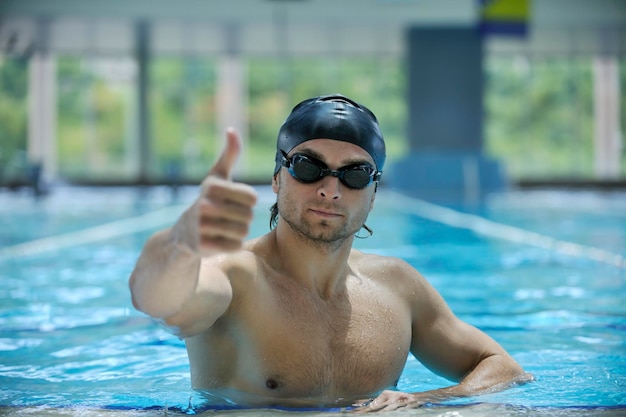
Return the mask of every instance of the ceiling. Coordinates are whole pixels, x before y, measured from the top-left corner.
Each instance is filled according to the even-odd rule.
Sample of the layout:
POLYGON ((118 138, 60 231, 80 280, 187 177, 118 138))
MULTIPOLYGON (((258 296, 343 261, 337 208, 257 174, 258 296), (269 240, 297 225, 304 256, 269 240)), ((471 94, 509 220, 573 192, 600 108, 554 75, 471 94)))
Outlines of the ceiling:
MULTIPOLYGON (((9 54, 26 54, 36 49, 69 54, 133 54, 135 46, 136 22, 148 22, 151 49, 158 54, 224 54, 299 56, 308 54, 328 56, 366 54, 387 55, 404 54, 406 29, 412 26, 435 27, 475 27, 480 20, 480 0, 158 0, 1 0, 0 5, 0 51, 9 54)), ((527 37, 488 36, 485 44, 489 52, 540 54, 545 53, 626 55, 626 0, 530 0, 531 5, 527 37)))

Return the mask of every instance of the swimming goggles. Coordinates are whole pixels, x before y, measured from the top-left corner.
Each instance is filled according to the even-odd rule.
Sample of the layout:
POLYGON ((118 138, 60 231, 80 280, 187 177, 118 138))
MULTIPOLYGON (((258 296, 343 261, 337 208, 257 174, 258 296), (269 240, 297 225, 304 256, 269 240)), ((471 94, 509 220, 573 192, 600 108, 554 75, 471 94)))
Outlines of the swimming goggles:
POLYGON ((344 185, 351 189, 363 189, 367 187, 374 181, 378 181, 382 173, 368 164, 355 164, 346 166, 336 170, 331 170, 321 161, 313 157, 298 153, 290 157, 281 149, 282 157, 281 165, 287 168, 292 177, 303 183, 313 183, 327 176, 337 177, 344 185))

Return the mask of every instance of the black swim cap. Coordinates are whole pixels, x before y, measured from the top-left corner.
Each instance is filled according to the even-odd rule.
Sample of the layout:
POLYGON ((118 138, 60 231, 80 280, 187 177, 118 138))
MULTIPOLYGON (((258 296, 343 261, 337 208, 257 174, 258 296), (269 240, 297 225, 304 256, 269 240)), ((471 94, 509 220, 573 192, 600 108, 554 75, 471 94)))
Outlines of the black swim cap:
POLYGON ((384 139, 380 131, 377 119, 373 113, 365 107, 342 95, 336 95, 321 96, 305 100, 294 107, 291 113, 280 128, 277 143, 275 174, 281 169, 282 156, 281 150, 288 153, 296 146, 306 141, 314 139, 331 139, 353 143, 367 151, 375 162, 377 171, 382 172, 386 156, 384 139))

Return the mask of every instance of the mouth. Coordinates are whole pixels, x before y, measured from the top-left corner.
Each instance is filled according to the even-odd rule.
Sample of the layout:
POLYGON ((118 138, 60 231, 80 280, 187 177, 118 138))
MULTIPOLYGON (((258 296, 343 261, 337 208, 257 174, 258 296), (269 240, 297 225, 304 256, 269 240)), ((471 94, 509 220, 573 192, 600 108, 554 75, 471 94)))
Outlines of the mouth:
POLYGON ((331 210, 325 209, 310 209, 311 212, 318 216, 328 218, 333 218, 340 217, 343 216, 339 213, 331 210))

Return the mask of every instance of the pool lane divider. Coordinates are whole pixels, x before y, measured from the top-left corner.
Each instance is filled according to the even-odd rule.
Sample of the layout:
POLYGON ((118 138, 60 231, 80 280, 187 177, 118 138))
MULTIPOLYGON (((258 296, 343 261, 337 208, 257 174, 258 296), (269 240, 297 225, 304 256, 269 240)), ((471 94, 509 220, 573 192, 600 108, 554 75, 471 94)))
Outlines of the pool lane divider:
POLYGON ((73 232, 42 238, 5 247, 0 249, 0 260, 37 255, 47 252, 85 244, 91 244, 97 242, 150 230, 170 224, 185 210, 187 206, 179 205, 164 208, 141 215, 123 219, 92 227, 73 232))
MULTIPOLYGON (((476 215, 465 213, 391 191, 385 191, 393 205, 394 210, 414 215, 454 227, 470 230, 480 235, 541 248, 570 256, 588 259, 626 269, 626 258, 622 255, 599 248, 556 239, 536 232, 492 221, 476 215)), ((78 231, 34 240, 6 247, 0 249, 0 260, 37 255, 47 252, 83 244, 89 244, 153 229, 170 224, 187 208, 183 204, 164 208, 146 214, 112 222, 78 231)))
POLYGON ((537 247, 565 255, 587 259, 606 264, 626 270, 626 258, 620 254, 595 247, 557 239, 546 235, 497 222, 475 215, 461 212, 453 209, 408 196, 392 191, 384 191, 390 198, 386 201, 392 201, 394 210, 414 215, 454 227, 470 230, 480 235, 521 244, 537 247))

